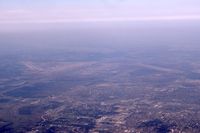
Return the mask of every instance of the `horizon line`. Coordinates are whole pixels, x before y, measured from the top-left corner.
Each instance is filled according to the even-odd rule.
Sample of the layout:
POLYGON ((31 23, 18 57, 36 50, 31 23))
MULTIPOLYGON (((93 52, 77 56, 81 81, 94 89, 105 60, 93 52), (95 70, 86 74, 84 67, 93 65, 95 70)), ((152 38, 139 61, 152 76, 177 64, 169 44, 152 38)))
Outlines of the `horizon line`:
POLYGON ((200 20, 200 15, 180 15, 178 16, 160 16, 142 17, 122 17, 104 18, 92 18, 74 19, 52 19, 34 20, 35 19, 31 20, 0 20, 0 24, 9 24, 30 23, 63 23, 84 22, 124 22, 141 21, 162 21, 166 20, 166 21, 183 20, 200 20))

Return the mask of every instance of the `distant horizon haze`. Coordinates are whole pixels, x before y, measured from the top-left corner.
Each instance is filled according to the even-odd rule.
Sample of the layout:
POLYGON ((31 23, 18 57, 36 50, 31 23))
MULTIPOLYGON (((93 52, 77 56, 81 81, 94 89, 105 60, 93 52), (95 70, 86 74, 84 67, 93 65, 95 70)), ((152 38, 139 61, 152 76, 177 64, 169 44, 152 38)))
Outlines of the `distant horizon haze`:
POLYGON ((172 0, 164 1, 156 0, 152 1, 144 0, 139 1, 133 0, 83 0, 76 0, 72 1, 72 0, 67 1, 63 0, 47 0, 49 1, 44 0, 40 1, 36 0, 37 1, 29 0, 17 0, 13 1, 1 0, 0 3, 0 23, 14 23, 39 22, 37 23, 44 22, 72 22, 77 21, 81 22, 90 21, 127 21, 144 20, 142 21, 149 20, 160 20, 165 19, 169 20, 180 19, 200 19, 200 2, 197 0, 172 0))

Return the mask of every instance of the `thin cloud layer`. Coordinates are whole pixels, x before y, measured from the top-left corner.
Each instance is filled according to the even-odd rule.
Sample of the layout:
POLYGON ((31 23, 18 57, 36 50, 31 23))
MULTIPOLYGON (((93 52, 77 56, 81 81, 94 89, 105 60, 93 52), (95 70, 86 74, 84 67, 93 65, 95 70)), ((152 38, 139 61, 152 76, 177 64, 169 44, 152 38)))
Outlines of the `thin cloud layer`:
POLYGON ((12 1, 2 0, 0 3, 0 22, 2 23, 37 22, 59 22, 84 21, 82 22, 89 21, 122 21, 145 20, 161 20, 165 19, 169 20, 180 19, 199 19, 200 13, 200 2, 197 0, 172 0, 164 1, 156 0, 152 1, 146 0, 142 0, 138 1, 134 0, 100 0, 77 0, 73 1, 69 0, 70 1, 58 0, 60 1, 52 0, 47 0, 49 1, 43 0, 42 1, 36 0, 18 0, 12 1))

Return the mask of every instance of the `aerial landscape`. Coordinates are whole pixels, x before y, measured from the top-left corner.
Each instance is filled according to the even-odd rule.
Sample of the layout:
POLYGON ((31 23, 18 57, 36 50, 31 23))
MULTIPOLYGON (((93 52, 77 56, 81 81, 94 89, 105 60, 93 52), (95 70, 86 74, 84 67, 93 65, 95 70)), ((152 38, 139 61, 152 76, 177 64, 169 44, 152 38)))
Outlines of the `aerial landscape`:
MULTIPOLYGON (((19 16, 14 20, 0 13, 0 113, 0 133, 200 133, 200 57, 200 17, 171 17, 147 19, 140 18, 123 21, 119 19, 108 20, 96 18, 92 20, 83 21, 77 20, 49 22, 43 21, 31 22, 27 21, 25 16, 23 22, 19 16)), ((10 4, 3 0, 0 6, 5 8, 10 4)), ((12 15, 17 12, 11 11, 6 13, 12 15)), ((191 0, 195 3, 200 3, 194 0, 191 0)))

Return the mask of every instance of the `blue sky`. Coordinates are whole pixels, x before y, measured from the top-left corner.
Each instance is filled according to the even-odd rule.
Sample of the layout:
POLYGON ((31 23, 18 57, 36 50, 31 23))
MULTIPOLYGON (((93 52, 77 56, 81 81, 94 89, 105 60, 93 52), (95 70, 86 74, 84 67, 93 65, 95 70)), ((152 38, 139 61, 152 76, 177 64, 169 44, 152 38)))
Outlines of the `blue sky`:
POLYGON ((127 4, 138 5, 143 5, 149 7, 150 9, 152 5, 159 6, 166 8, 166 6, 172 6, 176 8, 179 7, 188 7, 199 8, 200 4, 200 1, 198 0, 0 0, 0 7, 9 8, 15 8, 34 7, 48 7, 57 5, 61 6, 66 5, 86 5, 84 6, 91 5, 99 5, 106 4, 115 5, 127 3, 127 4))
POLYGON ((200 18, 200 0, 0 0, 0 22, 6 22, 43 21, 66 21, 70 20, 71 21, 94 20, 121 20, 143 19, 147 18, 149 19, 170 18, 174 19, 175 18, 181 18, 188 19, 200 18))

